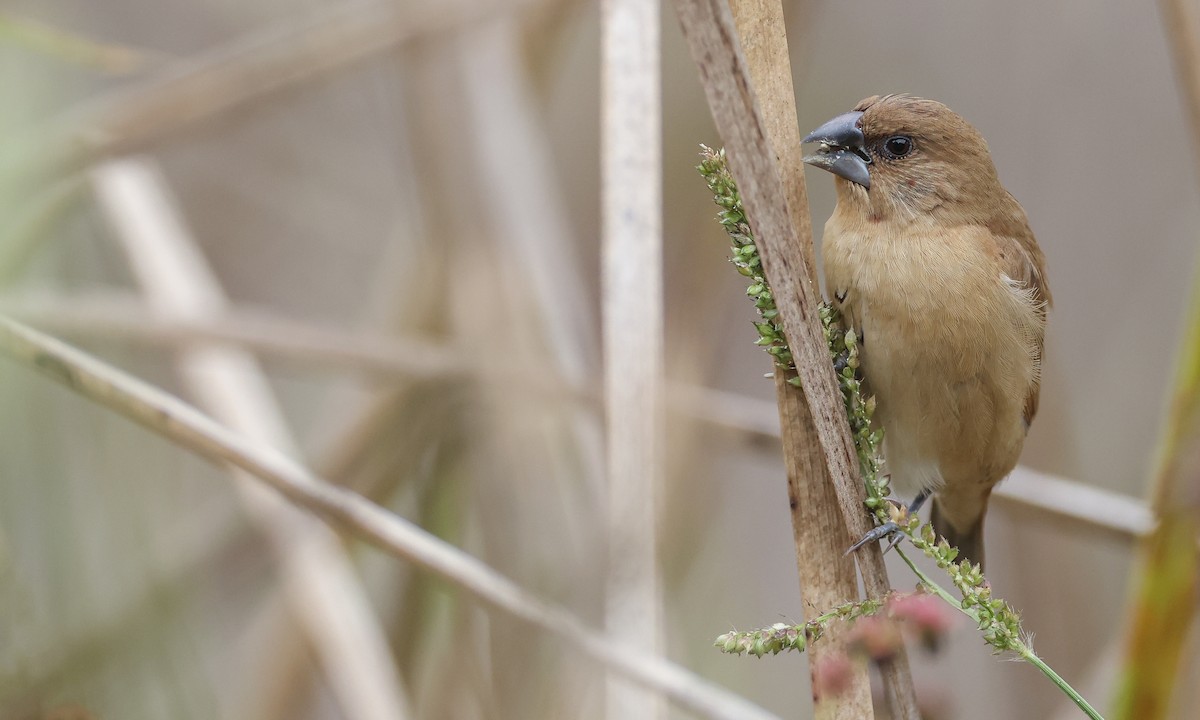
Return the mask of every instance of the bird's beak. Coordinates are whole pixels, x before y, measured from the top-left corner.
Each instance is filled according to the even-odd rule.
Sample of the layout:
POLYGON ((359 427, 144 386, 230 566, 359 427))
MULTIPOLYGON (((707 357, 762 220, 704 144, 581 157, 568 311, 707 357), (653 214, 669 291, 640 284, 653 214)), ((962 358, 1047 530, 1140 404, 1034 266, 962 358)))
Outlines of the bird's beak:
POLYGON ((817 142, 821 144, 814 153, 803 158, 804 163, 823 169, 865 188, 870 189, 869 166, 871 159, 865 148, 865 137, 858 123, 864 113, 856 111, 840 115, 828 121, 803 139, 803 143, 817 142))

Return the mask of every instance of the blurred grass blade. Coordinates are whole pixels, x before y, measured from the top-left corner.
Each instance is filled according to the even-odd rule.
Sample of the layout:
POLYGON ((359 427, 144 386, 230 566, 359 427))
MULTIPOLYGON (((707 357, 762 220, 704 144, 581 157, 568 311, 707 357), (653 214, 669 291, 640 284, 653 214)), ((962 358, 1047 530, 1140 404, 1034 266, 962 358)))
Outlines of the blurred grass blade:
POLYGON ((1119 682, 1113 717, 1131 720, 1152 720, 1169 717, 1171 699, 1180 676, 1184 647, 1200 601, 1200 551, 1196 542, 1200 527, 1200 473, 1200 273, 1194 287, 1190 318, 1179 362, 1170 412, 1158 455, 1153 502, 1159 525, 1144 544, 1129 626, 1123 670, 1119 682))
POLYGON ((1200 526, 1193 509, 1181 508, 1164 515, 1157 530, 1146 543, 1127 644, 1124 670, 1120 679, 1113 718, 1130 720, 1152 720, 1169 717, 1170 703, 1179 674, 1183 649, 1196 612, 1197 592, 1197 545, 1195 539, 1200 526))

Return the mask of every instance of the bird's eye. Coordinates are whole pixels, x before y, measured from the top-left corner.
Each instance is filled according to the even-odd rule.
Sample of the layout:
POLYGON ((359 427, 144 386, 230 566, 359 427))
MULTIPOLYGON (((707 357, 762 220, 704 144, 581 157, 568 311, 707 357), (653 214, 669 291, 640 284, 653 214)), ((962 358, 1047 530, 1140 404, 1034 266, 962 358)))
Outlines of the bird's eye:
POLYGON ((914 144, 911 138, 903 135, 897 135, 889 138, 884 141, 882 148, 885 155, 891 159, 899 159, 908 156, 914 148, 914 144))

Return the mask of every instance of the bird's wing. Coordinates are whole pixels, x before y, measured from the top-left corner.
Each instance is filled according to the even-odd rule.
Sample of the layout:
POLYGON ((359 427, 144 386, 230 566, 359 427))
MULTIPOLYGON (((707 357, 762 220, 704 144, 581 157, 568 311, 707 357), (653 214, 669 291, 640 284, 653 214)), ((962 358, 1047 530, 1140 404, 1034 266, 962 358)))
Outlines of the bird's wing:
POLYGON ((1032 307, 1033 312, 1028 323, 1023 323, 1030 349, 1030 354, 1035 366, 1034 381, 1026 397, 1024 417, 1027 428, 1037 411, 1040 391, 1040 376, 1047 310, 1052 301, 1044 270, 1044 257, 1027 225, 1019 232, 998 236, 1001 264, 1015 291, 1021 294, 1032 307))

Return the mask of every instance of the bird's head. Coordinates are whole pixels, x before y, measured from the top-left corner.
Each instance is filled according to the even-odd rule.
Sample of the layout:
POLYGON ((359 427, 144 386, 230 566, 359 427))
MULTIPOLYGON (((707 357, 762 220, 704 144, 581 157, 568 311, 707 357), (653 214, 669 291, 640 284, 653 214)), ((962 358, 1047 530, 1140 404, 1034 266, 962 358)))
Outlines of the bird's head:
POLYGON ((985 141, 975 128, 940 102, 904 95, 867 97, 848 113, 835 117, 808 135, 803 142, 819 144, 815 152, 805 157, 804 162, 835 174, 839 200, 860 210, 873 220, 908 221, 937 214, 945 220, 978 221, 1007 194, 1000 184, 985 141))

